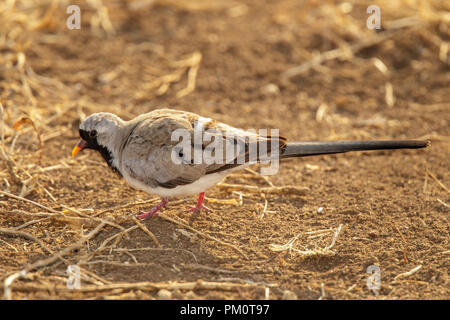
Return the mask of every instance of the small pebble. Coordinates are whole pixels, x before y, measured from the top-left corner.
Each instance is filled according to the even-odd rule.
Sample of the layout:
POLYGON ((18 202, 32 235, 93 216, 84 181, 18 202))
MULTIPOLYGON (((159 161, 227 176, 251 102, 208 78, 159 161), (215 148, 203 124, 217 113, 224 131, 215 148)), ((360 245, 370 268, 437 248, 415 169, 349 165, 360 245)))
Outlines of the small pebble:
POLYGON ((296 300, 298 299, 297 295, 293 292, 289 290, 285 290, 283 293, 282 300, 296 300))
POLYGON ((323 207, 319 207, 317 210, 317 214, 318 212, 319 214, 322 213, 324 208, 323 207))
POLYGON ((189 299, 194 300, 192 299, 197 299, 197 298, 196 294, 192 291, 188 291, 186 294, 186 298, 189 299))
POLYGON ((170 300, 172 297, 172 293, 168 290, 164 289, 160 289, 158 292, 158 298, 164 300, 170 300))
POLYGON ((262 87, 261 89, 264 95, 275 95, 279 94, 280 90, 278 86, 272 83, 271 83, 262 87))

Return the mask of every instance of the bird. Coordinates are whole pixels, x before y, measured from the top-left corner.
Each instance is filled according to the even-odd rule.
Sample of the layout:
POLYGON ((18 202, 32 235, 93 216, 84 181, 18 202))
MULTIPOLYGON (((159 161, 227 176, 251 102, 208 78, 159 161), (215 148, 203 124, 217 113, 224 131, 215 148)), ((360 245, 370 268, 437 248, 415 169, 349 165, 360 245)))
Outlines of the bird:
POLYGON ((114 114, 106 112, 93 113, 79 124, 79 134, 81 139, 73 149, 72 156, 85 149, 91 149, 100 152, 109 167, 125 180, 132 188, 161 196, 161 202, 147 212, 143 212, 137 217, 143 220, 157 215, 170 199, 199 193, 197 204, 191 211, 210 210, 203 204, 206 190, 220 182, 229 173, 259 162, 266 163, 280 159, 342 153, 353 151, 424 148, 430 145, 430 141, 416 140, 373 140, 351 141, 289 141, 283 136, 276 134, 239 129, 218 121, 190 112, 172 109, 156 109, 127 121, 114 114), (186 138, 181 143, 180 138, 186 138), (227 153, 230 149, 234 152, 227 153), (205 156, 208 152, 209 158, 205 156))

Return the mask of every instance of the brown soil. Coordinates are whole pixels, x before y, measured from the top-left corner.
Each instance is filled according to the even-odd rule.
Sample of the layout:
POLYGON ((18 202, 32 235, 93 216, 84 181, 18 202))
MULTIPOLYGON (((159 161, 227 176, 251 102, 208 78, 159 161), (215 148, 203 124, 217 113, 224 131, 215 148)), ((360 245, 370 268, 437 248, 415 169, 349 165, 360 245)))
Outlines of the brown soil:
MULTIPOLYGON (((137 226, 131 216, 151 207, 155 203, 138 204, 155 196, 133 190, 104 164, 99 154, 88 151, 73 159, 69 153, 78 139, 77 129, 81 119, 94 112, 109 111, 127 119, 163 106, 193 112, 242 128, 275 128, 292 140, 432 139, 432 146, 423 150, 355 153, 288 160, 283 162, 277 175, 267 177, 274 186, 308 187, 306 195, 243 192, 243 205, 206 201, 212 212, 190 213, 188 209, 197 200, 192 196, 163 209, 163 216, 142 222, 161 244, 159 250, 149 234, 137 227, 98 250, 103 241, 121 231, 116 227, 105 225, 93 238, 49 264, 34 269, 12 283, 11 299, 100 298, 149 299, 163 296, 152 283, 168 288, 173 299, 263 299, 269 287, 269 298, 317 299, 325 293, 324 299, 377 299, 366 286, 368 265, 378 265, 381 271, 380 299, 449 299, 450 122, 449 23, 444 2, 428 0, 429 6, 409 7, 410 1, 376 1, 381 8, 383 30, 377 33, 366 28, 366 6, 354 3, 286 0, 192 1, 187 6, 164 0, 133 10, 128 7, 141 1, 102 1, 108 9, 109 21, 98 9, 78 0, 82 16, 81 30, 66 29, 66 5, 51 7, 51 1, 17 1, 14 11, 0 4, 0 90, 4 114, 4 141, 2 145, 0 190, 29 199, 58 212, 49 217, 49 210, 4 194, 0 195, 0 280, 79 241, 101 222, 88 217, 104 218, 124 228, 137 226), (340 48, 349 54, 328 60, 289 78, 284 72, 314 59, 321 53, 340 48), (66 290, 66 269, 71 263, 82 266, 81 290, 66 290), (308 232, 339 227, 343 226, 330 252, 319 251, 332 243, 332 231, 313 238, 308 232), (41 151, 35 130, 27 123, 16 131, 11 128, 23 116, 33 120, 44 146, 41 151), (295 250, 272 251, 273 245, 283 245, 301 233, 292 249, 311 250, 309 256, 295 250), (348 46, 375 39, 374 43, 360 49, 348 46), (191 288, 174 288, 174 283, 195 282, 191 288), (182 219, 190 228, 171 222, 163 217, 182 219), (134 287, 112 288, 112 284, 135 283, 134 287), (421 265, 420 269, 410 275, 396 277, 421 265), (195 77, 195 90, 185 90, 195 77), (417 20, 398 20, 417 15, 417 20), (201 284, 198 280, 220 284, 201 284)), ((253 172, 243 171, 228 177, 225 182, 268 188, 269 183, 253 172)), ((239 199, 239 194, 215 186, 206 195, 214 199, 239 199)))

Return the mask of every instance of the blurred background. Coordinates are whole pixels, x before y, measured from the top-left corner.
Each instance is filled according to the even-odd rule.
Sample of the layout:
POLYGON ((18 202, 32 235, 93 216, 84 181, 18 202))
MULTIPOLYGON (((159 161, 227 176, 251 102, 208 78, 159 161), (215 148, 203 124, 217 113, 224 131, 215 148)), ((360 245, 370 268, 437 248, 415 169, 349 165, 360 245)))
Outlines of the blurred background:
MULTIPOLYGON (((0 4, 1 56, 1 98, 7 120, 14 120, 26 113, 39 124, 44 134, 51 129, 47 127, 48 119, 72 119, 73 110, 83 115, 103 108, 129 118, 157 107, 170 106, 200 113, 217 114, 225 121, 233 120, 234 125, 243 127, 254 126, 272 127, 275 121, 297 121, 297 125, 289 129, 289 135, 298 138, 312 138, 329 134, 347 135, 349 121, 365 128, 355 134, 368 138, 374 135, 399 136, 405 131, 387 118, 401 111, 405 120, 419 116, 431 121, 436 109, 448 109, 449 65, 449 3, 445 1, 240 1, 197 0, 187 1, 163 0, 108 1, 94 0, 84 1, 8 0, 0 4), (81 12, 81 29, 68 30, 66 24, 71 14, 66 13, 67 6, 77 4, 81 12), (370 30, 367 26, 369 4, 380 7, 382 30, 370 30), (378 133, 369 129, 374 126, 386 129, 378 133), (247 117, 236 117, 247 113, 253 122, 247 117)), ((419 127, 415 137, 429 133, 430 127, 419 127)), ((445 129, 445 122, 435 128, 445 129)))

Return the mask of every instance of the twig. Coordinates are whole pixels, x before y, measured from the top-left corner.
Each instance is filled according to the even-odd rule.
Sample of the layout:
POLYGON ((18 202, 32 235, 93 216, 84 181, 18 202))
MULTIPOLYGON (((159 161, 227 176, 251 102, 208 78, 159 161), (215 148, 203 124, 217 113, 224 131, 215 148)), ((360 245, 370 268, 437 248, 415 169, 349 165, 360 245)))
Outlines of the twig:
POLYGON ((231 191, 246 191, 252 193, 280 194, 289 194, 302 195, 306 195, 310 188, 304 187, 289 186, 273 187, 265 187, 263 188, 255 186, 232 184, 220 183, 216 186, 231 191))
POLYGON ((396 98, 395 100, 395 98, 392 84, 390 82, 386 82, 385 85, 385 99, 386 103, 390 108, 394 106, 396 98))
POLYGON ((77 221, 82 223, 91 224, 92 224, 93 220, 88 218, 81 217, 75 216, 67 216, 60 213, 56 213, 40 212, 36 213, 26 212, 22 210, 15 209, 10 212, 10 213, 23 215, 25 216, 29 216, 48 217, 49 219, 53 219, 65 221, 77 221))
POLYGON ((403 273, 402 273, 398 275, 394 278, 394 281, 399 279, 402 278, 409 276, 415 273, 421 269, 422 267, 422 265, 420 265, 407 272, 403 273))
POLYGON ((352 290, 356 288, 357 284, 353 284, 353 285, 349 287, 346 291, 346 293, 348 293, 352 291, 352 290))
POLYGON ((93 252, 88 256, 91 257, 95 255, 97 253, 101 251, 106 248, 106 245, 111 241, 126 234, 131 231, 136 229, 140 227, 138 225, 134 225, 134 226, 128 228, 120 232, 119 232, 112 236, 104 240, 100 246, 93 252))
MULTIPOLYGON (((58 215, 62 217, 66 217, 65 216, 62 212, 43 205, 31 200, 3 191, 0 190, 0 194, 3 194, 7 196, 15 199, 24 201, 32 204, 36 206, 49 211, 58 215)), ((115 223, 102 219, 92 217, 81 212, 77 210, 56 202, 59 205, 84 217, 85 218, 90 219, 94 221, 101 222, 112 226, 121 230, 125 229, 121 226, 115 223)), ((55 199, 51 195, 52 200, 55 199)), ((45 189, 44 187, 44 191, 49 192, 45 189)))
POLYGON ((180 248, 159 248, 149 247, 146 247, 142 248, 129 248, 131 249, 125 248, 117 248, 113 250, 118 252, 125 251, 132 251, 130 252, 137 251, 180 251, 185 252, 189 254, 194 258, 196 264, 198 261, 194 253, 188 250, 180 248))
POLYGON ((0 123, 1 127, 0 128, 0 140, 3 146, 4 144, 4 109, 2 104, 0 101, 0 123))
POLYGON ((151 232, 149 231, 147 227, 143 224, 135 217, 133 217, 133 221, 147 234, 148 234, 151 239, 152 239, 156 246, 156 247, 160 248, 161 246, 155 235, 151 232))
POLYGON ((139 263, 134 255, 132 254, 128 251, 124 251, 124 253, 131 257, 135 264, 136 265, 140 264, 139 263))
POLYGON ((129 253, 125 253, 131 257, 134 263, 130 264, 129 262, 113 261, 101 260, 97 260, 86 262, 85 263, 85 264, 90 265, 97 265, 99 264, 108 265, 127 268, 128 267, 142 267, 143 269, 152 268, 157 264, 155 262, 145 263, 139 263, 134 256, 129 253))
POLYGON ((14 152, 14 148, 17 140, 20 134, 20 132, 15 132, 14 135, 13 139, 10 145, 8 153, 8 158, 12 156, 14 152))
POLYGON ((198 52, 194 52, 190 60, 191 64, 190 68, 188 72, 188 80, 187 87, 181 90, 176 94, 177 98, 180 98, 185 96, 194 91, 195 89, 196 78, 202 57, 201 53, 197 51, 198 52))
POLYGON ((205 201, 206 200, 209 202, 214 203, 227 204, 225 205, 231 204, 229 205, 234 205, 238 206, 240 203, 240 201, 236 199, 232 198, 233 199, 219 199, 207 197, 205 197, 205 201))
POLYGON ((113 36, 116 32, 114 27, 110 20, 108 12, 108 8, 102 3, 102 0, 89 0, 88 2, 91 6, 95 8, 96 12, 96 15, 91 18, 91 26, 95 26, 95 27, 99 28, 99 25, 105 31, 108 36, 113 36))
POLYGON ((321 295, 318 300, 323 300, 326 296, 324 284, 325 283, 321 283, 321 295))
MULTIPOLYGON (((297 234, 296 236, 289 240, 286 244, 282 245, 274 244, 270 244, 269 249, 276 252, 282 251, 291 250, 303 256, 322 255, 333 255, 336 253, 331 250, 334 246, 341 230, 343 225, 340 224, 335 231, 330 245, 324 248, 317 248, 313 250, 300 250, 293 247, 294 244, 301 235, 302 233, 297 234)), ((324 230, 319 230, 322 231, 324 230)))
POLYGON ((429 177, 427 170, 427 169, 426 167, 424 182, 423 188, 422 192, 425 194, 427 190, 428 184, 428 175, 429 177))
MULTIPOLYGON (((407 248, 408 242, 400 231, 397 225, 394 222, 394 225, 402 240, 404 245, 403 257, 404 259, 404 264, 406 264, 408 263, 407 256, 407 248)), ((408 241, 409 239, 409 232, 408 234, 408 241)))
POLYGON ((0 228, 0 233, 12 236, 20 237, 37 242, 40 246, 48 252, 48 253, 53 254, 53 253, 41 240, 30 234, 25 232, 14 230, 10 229, 0 228))
POLYGON ((447 208, 450 209, 450 205, 439 199, 436 200, 447 208))
POLYGON ((324 229, 312 231, 304 232, 306 234, 313 235, 321 233, 328 233, 333 231, 333 229, 331 228, 327 229, 324 229))
POLYGON ((341 224, 340 224, 337 229, 336 229, 332 239, 332 241, 330 245, 324 249, 325 252, 331 250, 331 248, 333 248, 335 244, 339 234, 341 230, 343 225, 341 224))
MULTIPOLYGON (((434 112, 447 111, 450 107, 450 103, 448 102, 444 102, 442 103, 428 104, 411 103, 408 108, 414 109, 412 110, 421 112, 425 110, 428 112, 426 113, 434 112)), ((448 136, 447 138, 446 136, 447 140, 448 142, 448 136)))
POLYGON ((275 186, 268 178, 268 177, 261 174, 249 168, 245 168, 244 170, 248 172, 249 172, 257 177, 258 177, 265 181, 271 187, 275 187, 275 186))
POLYGON ((65 205, 57 201, 55 197, 45 188, 43 188, 43 189, 55 203, 64 208, 77 214, 82 217, 98 222, 103 222, 107 224, 120 230, 124 230, 125 228, 113 222, 104 219, 93 217, 82 212, 78 210, 65 205))
POLYGON ((41 137, 40 131, 37 128, 37 127, 31 118, 25 116, 16 121, 12 128, 15 130, 19 131, 21 127, 25 125, 26 124, 30 124, 35 132, 37 136, 39 144, 40 153, 39 154, 39 160, 41 160, 43 151, 43 143, 41 137))
POLYGON ((9 197, 14 198, 14 199, 24 201, 32 204, 36 206, 49 211, 55 213, 62 215, 63 215, 62 213, 56 210, 46 206, 40 204, 34 201, 18 196, 4 191, 0 190, 0 194, 2 194, 9 197))
MULTIPOLYGON (((193 282, 148 282, 126 283, 117 283, 102 285, 94 285, 84 286, 77 290, 77 292, 94 292, 120 289, 129 290, 157 291, 161 289, 172 290, 214 290, 231 291, 248 288, 260 287, 263 285, 256 283, 241 283, 219 282, 212 282, 200 280, 193 282)), ((22 284, 20 285, 14 285, 13 289, 17 291, 47 291, 49 286, 44 286, 33 284, 22 284)), ((65 286, 55 286, 51 289, 60 292, 72 292, 73 290, 68 288, 65 286)))
POLYGON ((75 243, 58 252, 52 256, 38 261, 28 266, 24 270, 27 272, 31 271, 31 270, 50 265, 70 252, 77 249, 81 248, 84 244, 87 241, 94 237, 107 223, 102 222, 94 229, 89 233, 87 235, 83 236, 75 243))
POLYGON ((41 222, 45 220, 47 220, 50 218, 48 217, 44 218, 38 219, 30 221, 29 221, 25 223, 23 223, 23 224, 13 228, 15 229, 13 230, 19 230, 24 228, 30 225, 41 222))
POLYGON ((264 198, 265 204, 264 204, 262 212, 259 218, 261 219, 264 218, 266 211, 267 213, 268 202, 266 198, 265 199, 265 195, 264 198))
POLYGON ((0 238, 0 242, 1 242, 13 249, 17 252, 18 252, 17 248, 16 248, 12 245, 0 238))
POLYGON ((450 193, 450 190, 435 176, 430 170, 426 169, 426 172, 446 191, 449 193, 450 193))
POLYGON ((108 212, 129 207, 134 206, 155 202, 161 200, 158 198, 154 198, 149 200, 144 201, 129 203, 126 204, 113 207, 102 210, 92 215, 92 217, 95 217, 105 213, 108 212))
POLYGON ((57 0, 53 0, 52 3, 46 12, 43 18, 33 25, 31 26, 31 30, 38 30, 43 28, 47 26, 52 23, 52 18, 55 12, 58 7, 58 2, 57 0))
POLYGON ((197 270, 203 270, 210 271, 216 273, 225 273, 229 274, 236 273, 245 273, 243 272, 252 273, 255 271, 251 270, 230 270, 212 267, 196 263, 194 264, 182 264, 181 266, 186 269, 197 270))
POLYGON ((284 245, 270 244, 270 250, 277 252, 280 251, 285 251, 287 250, 291 251, 296 240, 300 237, 302 233, 300 233, 298 234, 292 238, 285 244, 284 245))
POLYGON ((11 275, 4 280, 4 296, 6 300, 11 300, 11 295, 12 291, 11 290, 11 286, 14 281, 19 278, 22 278, 26 276, 26 274, 25 270, 21 270, 23 271, 17 272, 11 275))
POLYGON ((105 279, 90 271, 79 266, 81 274, 83 275, 87 275, 92 278, 105 284, 111 284, 112 282, 105 279))
POLYGON ((398 33, 398 31, 387 31, 368 38, 364 38, 357 43, 349 46, 335 49, 321 53, 313 59, 306 62, 298 66, 291 68, 287 70, 282 74, 282 78, 284 81, 288 80, 293 77, 304 73, 310 69, 318 66, 327 61, 347 57, 349 57, 349 55, 353 55, 358 52, 365 48, 378 44, 392 37, 398 33))

